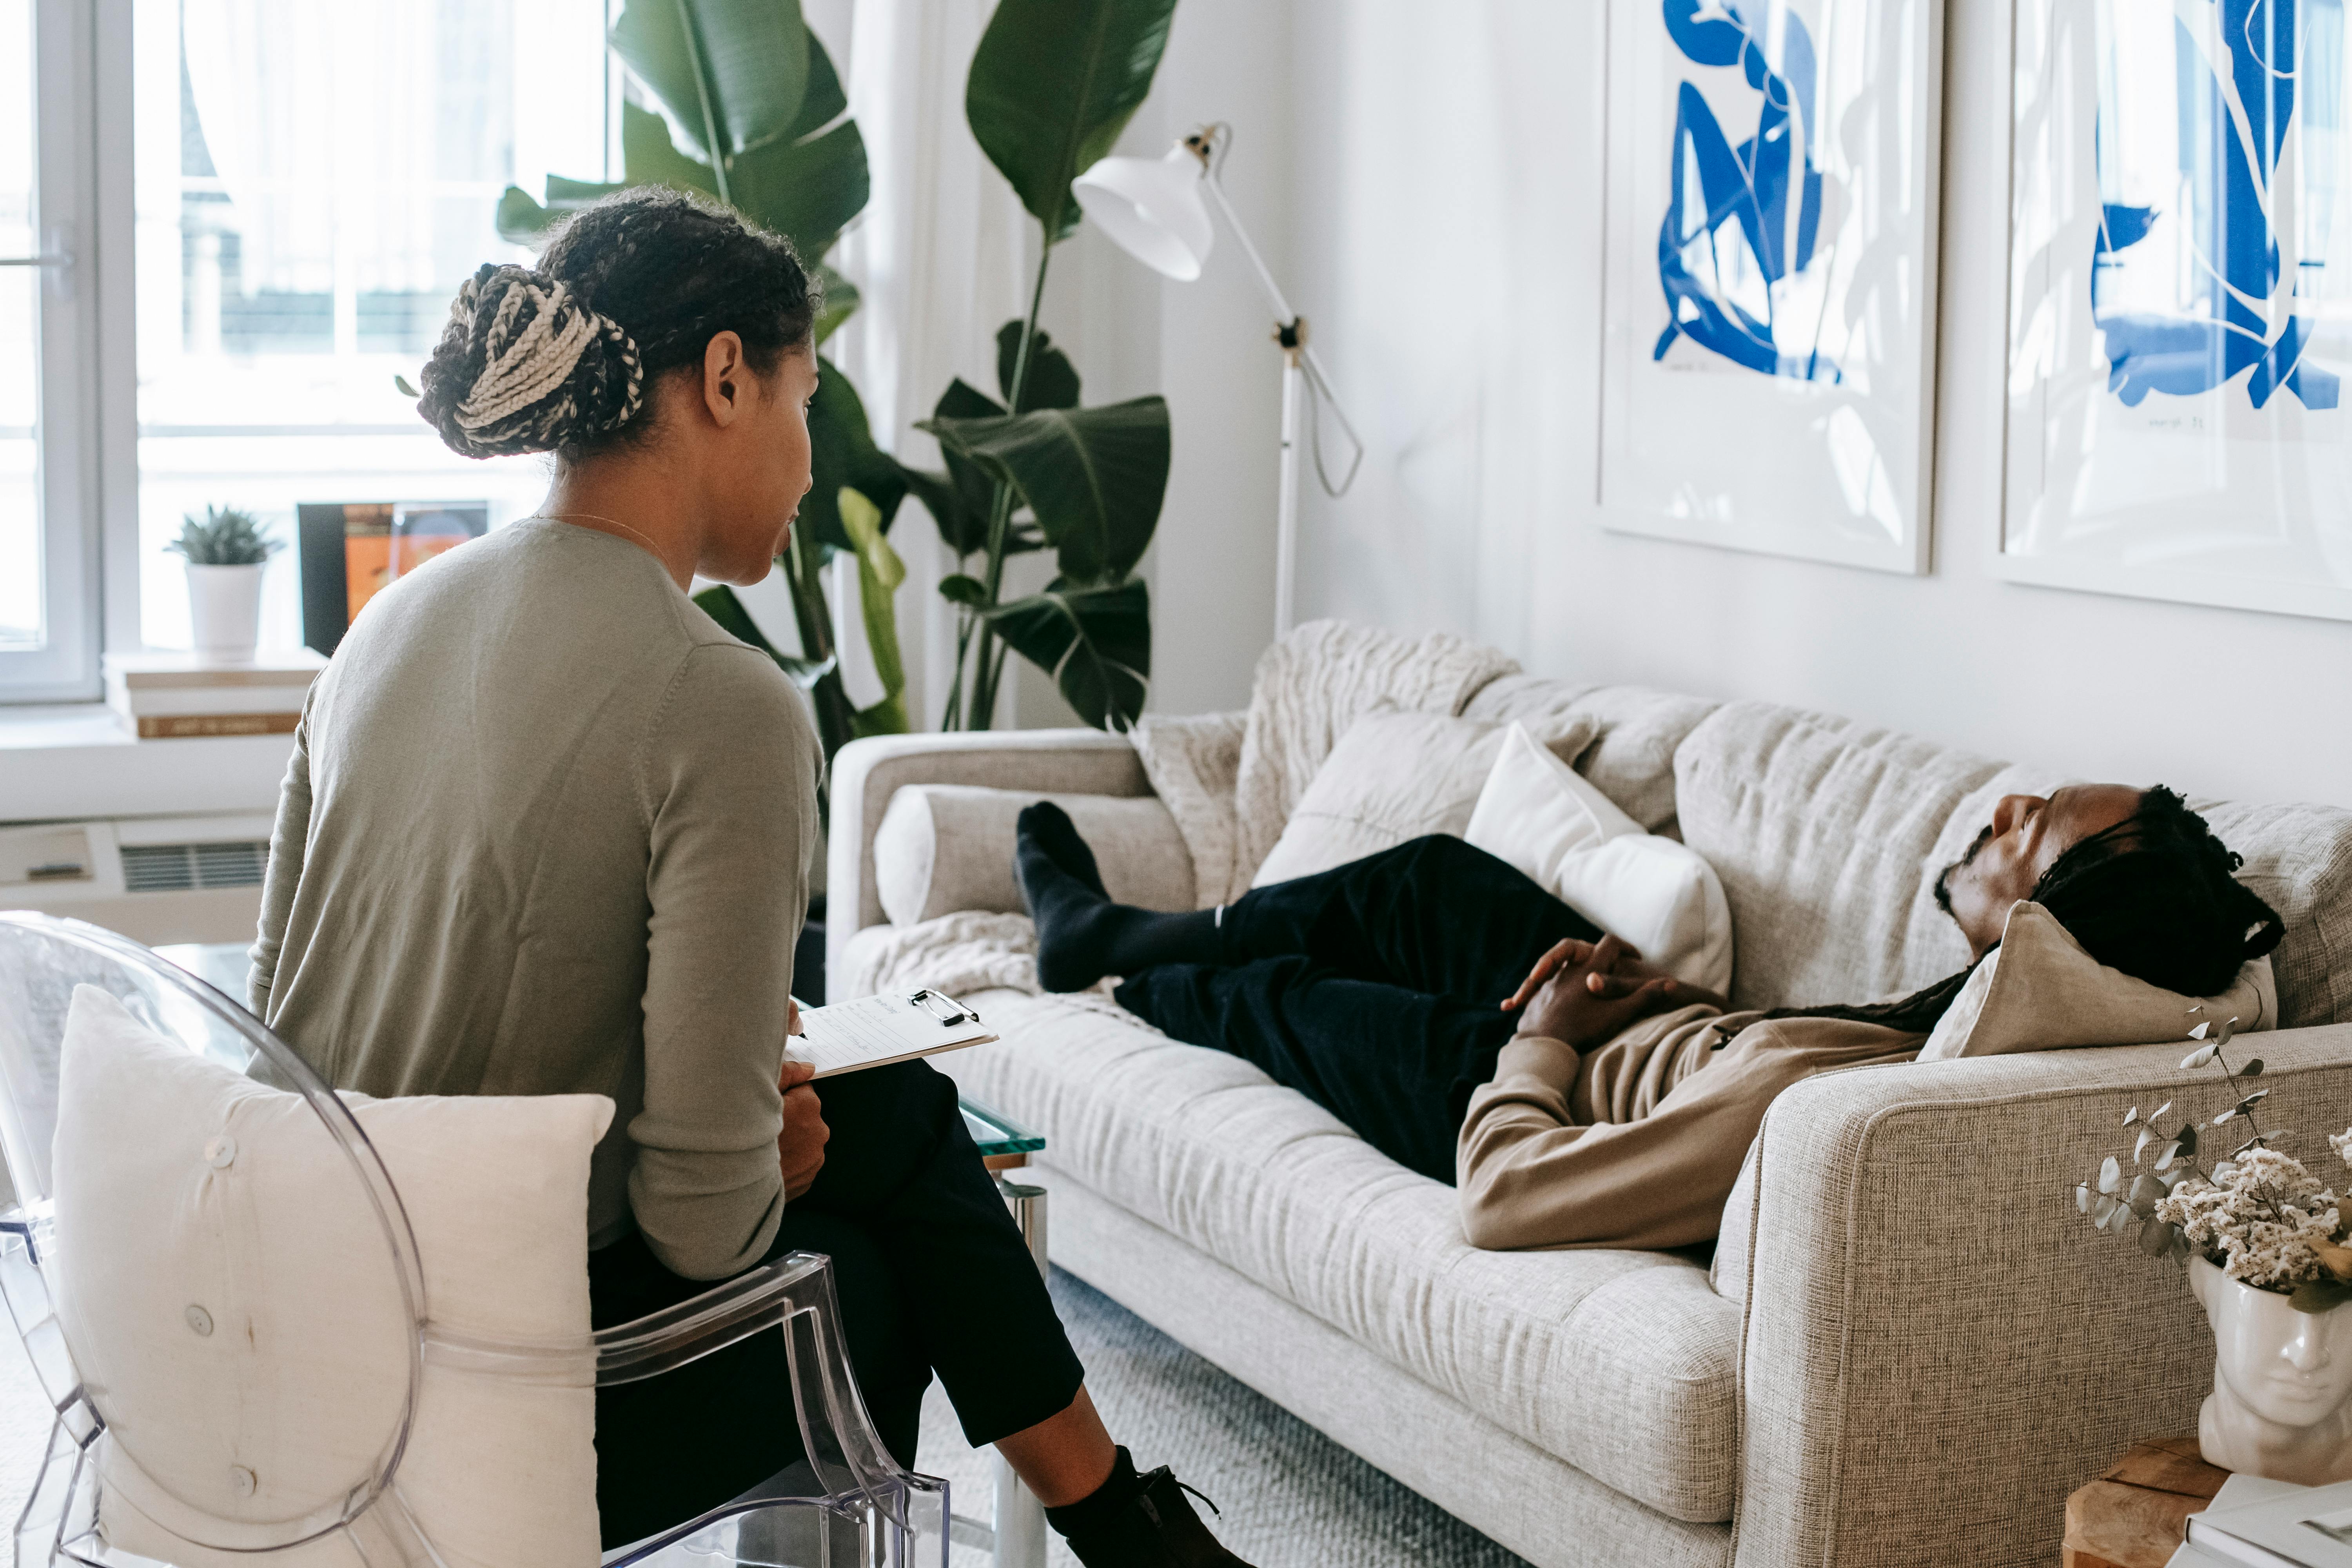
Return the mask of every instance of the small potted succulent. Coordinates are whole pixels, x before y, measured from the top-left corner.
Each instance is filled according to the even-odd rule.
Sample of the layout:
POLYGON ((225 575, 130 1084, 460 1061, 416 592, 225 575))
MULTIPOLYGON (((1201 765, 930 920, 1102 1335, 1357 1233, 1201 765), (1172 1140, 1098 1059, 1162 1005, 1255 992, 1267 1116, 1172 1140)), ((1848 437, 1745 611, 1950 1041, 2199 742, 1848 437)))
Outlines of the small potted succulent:
POLYGON ((261 577, 267 562, 281 546, 280 542, 266 538, 256 517, 243 510, 207 506, 205 516, 184 515, 181 535, 166 548, 184 555, 186 563, 193 644, 199 653, 228 660, 250 659, 257 641, 261 577))
MULTIPOLYGON (((2145 1117, 2136 1106, 2123 1121, 2136 1135, 2129 1163, 2110 1155, 2094 1177, 2074 1188, 2074 1204, 2103 1231, 2134 1230, 2144 1251, 2186 1261, 2192 1293, 2207 1312, 2218 1351, 2214 1390, 2200 1410, 2199 1442, 2205 1460, 2221 1468, 2310 1486, 2352 1479, 2352 1203, 2294 1156, 2273 1146, 2284 1135, 2257 1122, 2268 1089, 2254 1087, 2265 1066, 2257 1057, 2232 1069, 2226 1057, 2238 1019, 2198 1024, 2184 1069, 2218 1068, 2229 1096, 2206 1120, 2173 1116, 2172 1100, 2145 1117), (2200 1145, 2226 1141, 2228 1151, 2205 1167, 2200 1145)), ((2352 1165, 2352 1127, 2325 1140, 2336 1155, 2352 1165)))

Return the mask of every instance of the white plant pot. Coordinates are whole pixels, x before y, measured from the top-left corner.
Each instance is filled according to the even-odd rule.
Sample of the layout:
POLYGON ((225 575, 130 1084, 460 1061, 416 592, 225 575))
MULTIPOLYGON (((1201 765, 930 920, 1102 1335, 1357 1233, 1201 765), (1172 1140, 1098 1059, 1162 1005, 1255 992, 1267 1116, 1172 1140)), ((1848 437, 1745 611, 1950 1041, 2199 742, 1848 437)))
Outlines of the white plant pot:
POLYGON ((257 646, 262 579, 264 565, 203 565, 191 563, 186 566, 193 644, 196 651, 215 658, 233 660, 251 659, 257 646))
POLYGON ((2192 1291, 2205 1309, 2215 1337, 2217 1358, 2214 1390, 2200 1410, 2200 1450, 2208 1463, 2236 1472, 2315 1487, 2352 1479, 2352 1302, 2315 1315, 2296 1310, 2286 1295, 2243 1285, 2199 1255, 2189 1263, 2192 1291))

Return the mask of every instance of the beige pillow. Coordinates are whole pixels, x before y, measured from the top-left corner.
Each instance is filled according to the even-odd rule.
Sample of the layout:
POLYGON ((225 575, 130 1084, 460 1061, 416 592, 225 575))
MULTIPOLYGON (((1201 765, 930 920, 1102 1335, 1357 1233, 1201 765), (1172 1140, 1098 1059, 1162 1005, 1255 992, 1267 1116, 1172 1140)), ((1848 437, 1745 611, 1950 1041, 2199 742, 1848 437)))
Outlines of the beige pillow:
POLYGON ((1502 743, 1503 731, 1496 725, 1449 716, 1380 707, 1358 720, 1337 742, 1294 809, 1278 840, 1252 879, 1259 887, 1324 871, 1426 835, 1464 835, 1502 743))
POLYGON ((1026 913, 1013 865, 1020 811, 1044 799, 1062 806, 1093 851, 1108 893, 1117 901, 1166 911, 1195 909, 1193 870, 1189 851, 1171 813, 1158 798, 1076 794, 1058 795, 961 785, 903 785, 893 796, 874 841, 876 892, 891 924, 904 927, 961 911, 1026 913))
POLYGON ((2009 913, 2000 946, 1979 966, 1918 1055, 1925 1061, 2091 1046, 2158 1043, 2184 1039, 2199 1022, 2236 1018, 2240 1033, 2277 1027, 2278 1006, 2271 963, 2266 956, 2243 965, 2228 992, 2200 1000, 2161 988, 2097 963, 2045 907, 2021 900, 2009 913))

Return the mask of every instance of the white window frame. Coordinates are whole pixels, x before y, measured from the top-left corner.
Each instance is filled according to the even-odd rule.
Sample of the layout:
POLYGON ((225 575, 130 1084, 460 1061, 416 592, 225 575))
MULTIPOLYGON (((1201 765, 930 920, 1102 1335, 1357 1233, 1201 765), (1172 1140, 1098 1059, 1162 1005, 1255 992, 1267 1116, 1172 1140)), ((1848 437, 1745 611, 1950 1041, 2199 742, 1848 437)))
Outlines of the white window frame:
POLYGON ((37 352, 38 435, 36 485, 42 527, 45 643, 39 650, 0 652, 0 703, 90 700, 100 696, 100 602, 98 407, 100 343, 97 232, 99 16, 79 0, 33 0, 35 183, 33 217, 40 306, 37 352))

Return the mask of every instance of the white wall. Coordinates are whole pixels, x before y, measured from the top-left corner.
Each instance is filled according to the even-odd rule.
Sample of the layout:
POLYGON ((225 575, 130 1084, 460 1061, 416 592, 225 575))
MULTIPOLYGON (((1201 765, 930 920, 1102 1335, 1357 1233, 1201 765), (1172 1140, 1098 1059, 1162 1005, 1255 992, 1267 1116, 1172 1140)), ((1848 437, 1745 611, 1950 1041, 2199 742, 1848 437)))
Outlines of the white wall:
MULTIPOLYGON (((1307 487, 1300 613, 1348 616, 1409 631, 1445 627, 1501 645, 1540 673, 1818 706, 2009 758, 2198 792, 2352 805, 2352 625, 2023 587, 1995 580, 1986 567, 2000 504, 1999 237, 2005 224, 2008 0, 1948 0, 1942 292, 1932 575, 1902 577, 1606 534, 1593 508, 1599 376, 1603 17, 1601 0, 1462 0, 1443 8, 1404 0, 1184 0, 1147 121, 1234 120, 1242 135, 1228 173, 1238 203, 1294 294, 1372 447, 1355 493, 1333 503, 1307 487)), ((1241 705, 1271 621, 1273 353, 1259 346, 1265 323, 1237 256, 1220 253, 1200 284, 1160 286, 1156 372, 1173 405, 1177 462, 1156 555, 1157 707, 1176 711, 1241 705)))

